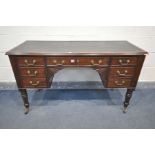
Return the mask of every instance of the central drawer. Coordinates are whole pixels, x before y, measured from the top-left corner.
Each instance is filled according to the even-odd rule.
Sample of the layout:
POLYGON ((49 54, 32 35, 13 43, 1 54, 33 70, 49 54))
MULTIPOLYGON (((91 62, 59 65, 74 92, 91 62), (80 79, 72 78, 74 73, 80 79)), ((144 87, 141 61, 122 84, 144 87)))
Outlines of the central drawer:
POLYGON ((57 66, 62 65, 68 65, 70 66, 79 65, 83 66, 82 65, 90 66, 99 65, 108 65, 109 63, 109 58, 107 57, 48 57, 47 60, 47 65, 53 65, 57 66))

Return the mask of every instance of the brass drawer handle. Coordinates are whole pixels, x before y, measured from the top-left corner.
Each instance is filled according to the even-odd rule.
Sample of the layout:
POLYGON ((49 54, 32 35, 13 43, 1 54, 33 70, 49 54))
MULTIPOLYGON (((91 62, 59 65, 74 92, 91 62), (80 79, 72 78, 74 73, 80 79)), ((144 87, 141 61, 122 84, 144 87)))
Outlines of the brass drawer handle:
POLYGON ((94 60, 92 60, 90 61, 92 65, 97 66, 95 65, 99 65, 103 63, 103 60, 99 59, 101 60, 98 60, 98 64, 96 64, 94 60))
POLYGON ((35 73, 31 73, 30 69, 29 71, 28 69, 27 74, 30 76, 37 76, 38 72, 36 69, 34 72, 35 73))
POLYGON ((120 84, 118 81, 114 81, 114 82, 117 86, 121 86, 125 84, 125 81, 123 79, 120 84))
POLYGON ((58 66, 62 66, 65 62, 65 60, 63 60, 62 59, 61 64, 55 64, 58 66))
POLYGON ((100 59, 98 62, 100 64, 104 63, 102 62, 104 61, 100 59))
POLYGON ((125 65, 130 63, 130 59, 125 60, 119 59, 118 61, 121 65, 125 65))
POLYGON ((53 63, 55 63, 55 65, 60 66, 64 64, 65 62, 65 60, 63 60, 62 59, 61 64, 56 64, 57 62, 57 60, 53 60, 53 63))
POLYGON ((62 60, 61 63, 64 64, 65 62, 65 60, 62 60))
POLYGON ((56 64, 57 62, 58 61, 54 59, 53 62, 54 63, 56 64))
POLYGON ((95 66, 98 65, 100 64, 96 64, 93 59, 92 61, 91 59, 91 64, 95 66))
POLYGON ((120 70, 117 70, 117 74, 121 76, 123 76, 127 74, 129 72, 126 70, 124 70, 124 74, 123 72, 122 74, 120 70))
POLYGON ((34 83, 31 81, 28 82, 33 86, 35 86, 39 85, 40 82, 38 81, 35 82, 37 83, 34 83))
POLYGON ((24 62, 29 66, 34 66, 36 64, 36 60, 34 59, 33 58, 32 63, 29 63, 27 59, 25 59, 24 62))

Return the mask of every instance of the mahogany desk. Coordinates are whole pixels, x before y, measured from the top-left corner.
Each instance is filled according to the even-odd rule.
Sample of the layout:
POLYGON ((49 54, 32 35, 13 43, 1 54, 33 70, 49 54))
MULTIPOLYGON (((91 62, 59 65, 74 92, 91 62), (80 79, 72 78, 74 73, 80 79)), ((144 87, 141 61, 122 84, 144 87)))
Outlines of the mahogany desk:
POLYGON ((55 73, 60 70, 67 67, 89 67, 95 70, 99 73, 100 77, 105 88, 127 88, 124 103, 124 112, 126 112, 128 107, 131 96, 136 87, 141 70, 147 52, 137 47, 126 41, 27 41, 11 50, 6 53, 9 57, 18 87, 22 97, 26 111, 24 112, 27 114, 29 110, 29 104, 27 92, 27 88, 35 88, 39 89, 46 88, 50 88, 52 83, 53 78, 55 73))

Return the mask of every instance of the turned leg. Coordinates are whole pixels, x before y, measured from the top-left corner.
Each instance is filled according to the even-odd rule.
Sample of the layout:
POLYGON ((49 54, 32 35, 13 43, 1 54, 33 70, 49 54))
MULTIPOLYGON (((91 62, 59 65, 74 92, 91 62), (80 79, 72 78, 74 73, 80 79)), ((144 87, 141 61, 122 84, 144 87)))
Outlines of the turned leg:
POLYGON ((125 97, 124 105, 123 112, 126 113, 127 112, 127 108, 129 104, 129 102, 132 96, 132 94, 134 90, 135 89, 127 89, 127 91, 125 97))
POLYGON ((24 103, 25 110, 25 114, 27 114, 29 111, 29 104, 27 90, 25 89, 19 89, 20 92, 24 103))

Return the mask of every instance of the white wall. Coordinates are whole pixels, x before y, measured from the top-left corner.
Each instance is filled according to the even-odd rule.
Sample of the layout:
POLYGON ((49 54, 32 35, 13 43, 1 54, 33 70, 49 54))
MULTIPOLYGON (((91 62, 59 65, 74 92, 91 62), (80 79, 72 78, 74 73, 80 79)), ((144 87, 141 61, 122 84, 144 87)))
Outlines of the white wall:
MULTIPOLYGON (((7 81, 7 82, 11 81, 15 81, 9 61, 8 57, 5 54, 5 52, 23 42, 26 40, 127 40, 149 52, 149 54, 146 59, 142 72, 140 76, 140 81, 155 81, 155 27, 0 27, 0 82, 7 81)), ((55 77, 54 80, 57 81, 96 81, 100 80, 98 75, 90 69, 86 70, 87 69, 79 69, 75 70, 69 69, 60 71, 55 77)))

